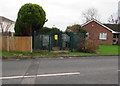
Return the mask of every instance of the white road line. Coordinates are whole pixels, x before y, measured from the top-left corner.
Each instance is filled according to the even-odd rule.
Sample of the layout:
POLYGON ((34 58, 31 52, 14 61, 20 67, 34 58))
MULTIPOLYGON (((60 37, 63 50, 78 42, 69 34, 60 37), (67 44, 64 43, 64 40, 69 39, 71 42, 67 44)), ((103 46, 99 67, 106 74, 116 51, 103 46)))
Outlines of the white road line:
POLYGON ((0 77, 0 81, 2 79, 12 79, 23 78, 23 76, 11 76, 9 77, 0 77))
MULTIPOLYGON (((61 73, 51 74, 47 74, 37 75, 37 77, 42 77, 55 76, 60 76, 73 75, 79 75, 81 73, 79 72, 74 72, 72 73, 61 73)), ((16 76, 4 77, 0 77, 0 81, 2 79, 15 79, 24 78, 22 77, 27 78, 32 78, 36 77, 36 75, 32 75, 30 76, 16 76)))
POLYGON ((46 76, 58 76, 71 75, 79 75, 81 73, 79 72, 76 72, 72 73, 61 73, 53 74, 49 74, 37 75, 37 77, 46 76))
POLYGON ((116 70, 119 71, 120 71, 120 70, 116 70))

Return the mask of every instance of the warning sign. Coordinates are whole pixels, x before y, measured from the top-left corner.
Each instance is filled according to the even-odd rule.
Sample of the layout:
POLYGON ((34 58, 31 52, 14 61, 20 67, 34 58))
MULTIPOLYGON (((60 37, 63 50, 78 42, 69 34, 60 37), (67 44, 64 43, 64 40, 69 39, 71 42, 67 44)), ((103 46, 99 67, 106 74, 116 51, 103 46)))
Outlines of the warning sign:
POLYGON ((58 40, 58 35, 54 35, 54 39, 57 40, 58 40))

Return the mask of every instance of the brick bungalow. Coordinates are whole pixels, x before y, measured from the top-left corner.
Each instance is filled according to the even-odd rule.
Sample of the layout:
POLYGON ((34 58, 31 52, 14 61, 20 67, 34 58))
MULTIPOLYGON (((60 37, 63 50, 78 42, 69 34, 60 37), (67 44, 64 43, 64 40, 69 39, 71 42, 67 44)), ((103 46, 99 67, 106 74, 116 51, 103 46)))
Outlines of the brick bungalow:
POLYGON ((88 33, 87 32, 88 36, 88 39, 94 40, 96 43, 104 45, 109 45, 116 44, 120 43, 120 40, 118 43, 118 39, 120 39, 120 32, 118 28, 118 25, 116 24, 103 24, 95 19, 93 19, 87 22, 82 25, 81 26, 85 29, 86 29, 88 33))

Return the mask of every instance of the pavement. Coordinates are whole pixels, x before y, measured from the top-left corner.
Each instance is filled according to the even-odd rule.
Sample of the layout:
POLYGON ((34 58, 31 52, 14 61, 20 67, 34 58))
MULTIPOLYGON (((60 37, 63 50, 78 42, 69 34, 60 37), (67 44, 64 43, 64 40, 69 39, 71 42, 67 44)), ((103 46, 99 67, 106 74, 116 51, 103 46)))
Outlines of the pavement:
POLYGON ((18 56, 3 56, 0 58, 7 59, 25 59, 32 58, 33 59, 38 58, 42 58, 46 59, 51 58, 70 58, 83 57, 105 57, 114 56, 118 56, 116 57, 120 56, 120 55, 73 55, 65 54, 62 54, 58 55, 48 55, 34 56, 20 56, 22 55, 18 56))
MULTIPOLYGON (((77 58, 79 57, 73 58, 56 58, 36 59, 18 60, 3 60, 2 63, 2 77, 0 77, 0 80, 1 78, 3 84, 114 84, 118 84, 118 72, 120 71, 118 67, 119 63, 118 65, 118 56, 99 56, 100 58, 94 56, 92 57, 85 57, 77 58)), ((99 85, 101 86, 103 85, 99 85)))

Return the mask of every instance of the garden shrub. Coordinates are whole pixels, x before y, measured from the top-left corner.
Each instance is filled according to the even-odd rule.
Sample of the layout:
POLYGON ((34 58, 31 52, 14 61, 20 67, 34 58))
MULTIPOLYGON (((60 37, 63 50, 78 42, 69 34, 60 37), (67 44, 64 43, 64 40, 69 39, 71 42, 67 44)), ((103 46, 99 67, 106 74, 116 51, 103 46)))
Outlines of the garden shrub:
POLYGON ((83 42, 82 41, 79 45, 78 43, 78 50, 79 52, 92 53, 97 53, 97 51, 99 48, 98 44, 96 43, 92 40, 88 39, 84 39, 83 42))

